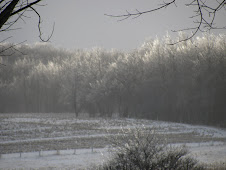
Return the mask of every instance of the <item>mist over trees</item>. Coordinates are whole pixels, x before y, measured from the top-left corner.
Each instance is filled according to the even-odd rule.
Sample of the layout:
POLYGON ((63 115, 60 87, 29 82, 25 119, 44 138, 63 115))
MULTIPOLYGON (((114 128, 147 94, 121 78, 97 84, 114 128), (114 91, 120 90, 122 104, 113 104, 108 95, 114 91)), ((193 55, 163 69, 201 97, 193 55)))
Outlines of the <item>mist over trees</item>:
MULTIPOLYGON (((226 120, 226 37, 223 35, 216 36, 212 35, 203 35, 203 37, 196 38, 192 41, 186 41, 172 46, 168 44, 173 40, 167 36, 163 39, 155 39, 144 42, 142 46, 130 52, 123 52, 115 50, 107 50, 96 48, 89 50, 84 50, 80 49, 73 51, 55 48, 48 44, 24 45, 19 45, 14 48, 1 53, 0 62, 7 66, 0 67, 0 112, 33 112, 37 113, 56 112, 72 112, 76 115, 87 113, 91 116, 111 117, 114 113, 121 117, 145 118, 180 122, 193 123, 221 126, 226 126, 226 120)), ((1 47, 6 48, 12 44, 3 43, 1 47)), ((177 39, 183 38, 183 33, 177 39)))

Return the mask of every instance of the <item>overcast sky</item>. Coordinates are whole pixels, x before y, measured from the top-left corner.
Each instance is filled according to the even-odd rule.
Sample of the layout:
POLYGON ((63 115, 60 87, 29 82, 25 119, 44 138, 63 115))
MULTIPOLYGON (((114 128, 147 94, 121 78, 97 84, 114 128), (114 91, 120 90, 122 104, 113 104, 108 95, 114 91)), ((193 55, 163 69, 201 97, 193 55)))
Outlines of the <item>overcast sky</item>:
MULTIPOLYGON (((43 22, 42 24, 43 38, 47 37, 51 32, 53 24, 55 23, 55 27, 54 34, 50 42, 55 46, 72 49, 83 48, 102 47, 107 49, 116 48, 114 49, 130 50, 139 47, 147 38, 154 38, 157 36, 161 38, 168 31, 171 36, 176 36, 176 33, 172 33, 171 30, 175 30, 190 27, 188 26, 193 26, 193 20, 188 17, 193 16, 193 9, 184 6, 183 2, 179 2, 176 7, 175 5, 154 13, 143 15, 135 19, 129 19, 119 22, 116 19, 105 16, 104 14, 125 14, 126 10, 133 12, 137 9, 140 11, 151 9, 157 7, 161 1, 158 0, 44 0, 41 4, 48 4, 43 7, 36 7, 42 17, 43 22)), ((40 41, 38 37, 38 30, 37 26, 38 22, 38 17, 34 14, 28 13, 26 14, 32 18, 26 18, 25 22, 21 21, 14 26, 17 28, 23 28, 19 30, 7 32, 1 35, 2 37, 13 36, 10 40, 11 42, 18 43, 27 39, 27 43, 34 43, 40 41)), ((225 12, 218 16, 216 21, 222 25, 226 26, 225 12)), ((212 32, 216 34, 221 33, 226 33, 226 30, 212 32)))

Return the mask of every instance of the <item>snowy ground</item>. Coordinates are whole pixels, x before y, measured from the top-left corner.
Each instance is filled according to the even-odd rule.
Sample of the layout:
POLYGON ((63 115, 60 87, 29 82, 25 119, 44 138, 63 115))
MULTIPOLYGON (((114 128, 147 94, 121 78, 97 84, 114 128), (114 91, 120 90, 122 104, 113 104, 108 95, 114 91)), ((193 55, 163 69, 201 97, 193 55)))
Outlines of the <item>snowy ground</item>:
POLYGON ((21 158, 19 153, 15 154, 9 154, 3 155, 1 159, 0 160, 0 169, 9 169, 7 168, 14 169, 86 169, 98 164, 101 164, 105 160, 108 155, 107 149, 105 148, 101 148, 103 149, 94 149, 93 151, 90 149, 80 149, 76 150, 76 154, 74 154, 74 150, 61 150, 59 154, 58 155, 56 151, 45 151, 41 153, 41 156, 39 156, 39 152, 26 153, 22 153, 21 158))
MULTIPOLYGON (((8 154, 2 155, 2 158, 0 160, 0 169, 86 169, 90 168, 95 165, 101 164, 108 159, 109 155, 108 150, 109 149, 104 148, 100 149, 94 149, 93 151, 90 149, 80 149, 76 150, 76 154, 74 154, 74 150, 61 150, 59 154, 56 153, 56 151, 45 151, 39 157, 39 152, 26 153, 22 153, 21 158, 19 153, 13 154, 8 154)), ((202 163, 209 164, 214 164, 218 163, 223 164, 226 160, 226 145, 220 146, 214 146, 208 147, 210 146, 189 147, 190 153, 192 155, 196 158, 202 163)))
POLYGON ((39 169, 84 169, 92 167, 92 165, 101 163, 106 160, 109 154, 107 148, 109 144, 107 137, 121 134, 122 133, 121 129, 131 129, 143 126, 155 129, 155 133, 167 140, 172 145, 181 145, 185 144, 191 152, 190 154, 197 158, 201 162, 210 164, 218 162, 221 163, 226 163, 226 130, 212 127, 200 126, 195 126, 184 124, 145 120, 123 119, 76 119, 73 114, 46 114, 0 114, 0 152, 1 156, 0 161, 0 169, 28 169, 32 168, 39 169))

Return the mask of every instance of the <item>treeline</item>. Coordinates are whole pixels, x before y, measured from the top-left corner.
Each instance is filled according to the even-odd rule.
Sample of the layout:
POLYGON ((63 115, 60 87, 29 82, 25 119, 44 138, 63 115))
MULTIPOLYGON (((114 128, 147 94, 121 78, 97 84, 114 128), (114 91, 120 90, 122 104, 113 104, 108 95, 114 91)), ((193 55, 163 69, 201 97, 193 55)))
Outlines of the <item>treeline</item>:
MULTIPOLYGON (((188 41, 174 45, 167 45, 172 41, 169 36, 161 40, 157 39, 147 41, 138 49, 128 52, 124 52, 113 50, 105 50, 97 48, 89 50, 80 50, 70 51, 55 48, 48 44, 24 45, 17 46, 0 53, 0 63, 5 64, 0 66, 0 112, 73 112, 77 115, 87 113, 91 116, 104 116, 111 117, 114 113, 121 117, 129 117, 155 119, 180 122, 195 123, 222 126, 226 126, 226 36, 221 35, 217 36, 209 35, 205 35, 192 41, 188 41)), ((0 48, 7 48, 11 44, 1 44, 0 48)), ((182 38, 183 34, 177 38, 182 38)))

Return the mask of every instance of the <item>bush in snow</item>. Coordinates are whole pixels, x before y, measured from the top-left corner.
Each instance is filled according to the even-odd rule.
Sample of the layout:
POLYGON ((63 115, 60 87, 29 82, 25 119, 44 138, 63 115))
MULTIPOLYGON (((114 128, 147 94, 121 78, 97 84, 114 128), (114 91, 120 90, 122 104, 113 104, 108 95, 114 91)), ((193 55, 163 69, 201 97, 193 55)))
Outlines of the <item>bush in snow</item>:
POLYGON ((111 159, 104 164, 98 169, 103 170, 117 170, 121 169, 126 170, 141 170, 164 169, 187 169, 185 170, 192 169, 203 169, 202 167, 197 165, 197 161, 191 157, 187 156, 188 150, 184 147, 175 147, 171 148, 166 145, 165 142, 161 142, 157 135, 147 130, 141 129, 131 130, 125 133, 125 134, 122 138, 118 137, 113 139, 113 146, 114 150, 113 150, 111 159))

